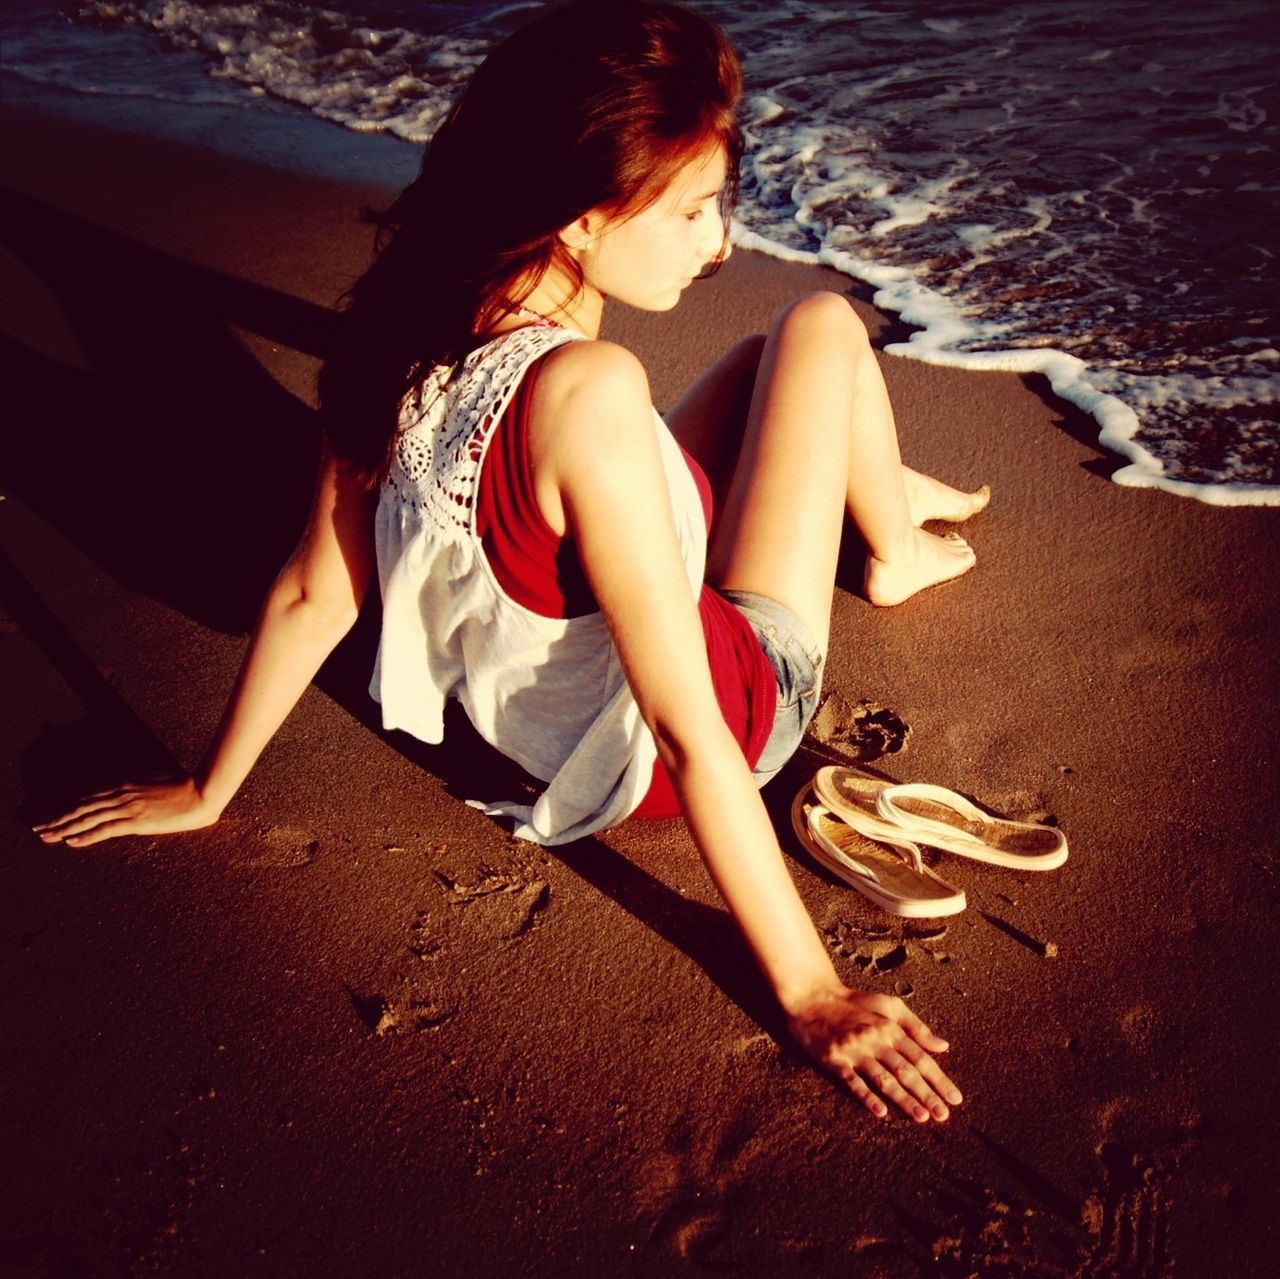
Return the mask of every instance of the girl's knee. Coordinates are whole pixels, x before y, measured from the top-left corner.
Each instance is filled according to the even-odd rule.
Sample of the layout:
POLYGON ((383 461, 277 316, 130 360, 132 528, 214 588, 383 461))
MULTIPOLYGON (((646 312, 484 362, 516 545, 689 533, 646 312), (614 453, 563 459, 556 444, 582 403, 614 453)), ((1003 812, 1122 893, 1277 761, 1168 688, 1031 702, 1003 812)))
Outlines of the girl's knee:
POLYGON ((858 345, 866 345, 869 341, 865 325, 847 299, 841 294, 826 289, 808 294, 789 305, 780 317, 779 324, 784 331, 797 330, 810 340, 816 337, 828 337, 858 345))

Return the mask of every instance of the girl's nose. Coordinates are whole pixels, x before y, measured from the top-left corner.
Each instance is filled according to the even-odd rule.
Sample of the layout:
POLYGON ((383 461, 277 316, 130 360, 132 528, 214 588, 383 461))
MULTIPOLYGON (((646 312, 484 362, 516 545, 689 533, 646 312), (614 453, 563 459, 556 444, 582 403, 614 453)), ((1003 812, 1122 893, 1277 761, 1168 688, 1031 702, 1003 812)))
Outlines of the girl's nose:
POLYGON ((727 225, 720 216, 706 219, 707 233, 704 243, 700 246, 702 255, 708 264, 715 260, 727 259, 731 251, 727 225))

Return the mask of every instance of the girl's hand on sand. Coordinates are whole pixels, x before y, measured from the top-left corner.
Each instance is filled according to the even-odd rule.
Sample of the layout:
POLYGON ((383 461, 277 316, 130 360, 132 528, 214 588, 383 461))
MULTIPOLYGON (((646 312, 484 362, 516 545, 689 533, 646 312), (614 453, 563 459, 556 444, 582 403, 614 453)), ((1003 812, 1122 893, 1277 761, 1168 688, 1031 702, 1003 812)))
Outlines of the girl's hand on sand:
POLYGON ((51 821, 39 824, 33 828, 41 840, 47 843, 64 843, 71 847, 80 848, 119 836, 170 833, 199 829, 215 823, 221 813, 207 804, 191 777, 182 780, 150 783, 129 783, 88 796, 75 808, 51 821))
POLYGON ((885 1098, 918 1122, 948 1119, 948 1106, 961 1103, 961 1093, 929 1054, 948 1050, 947 1042, 936 1036, 898 997, 855 991, 842 986, 811 998, 789 1015, 791 1033, 799 1045, 820 1065, 840 1077, 873 1115, 884 1119, 888 1113, 885 1098))

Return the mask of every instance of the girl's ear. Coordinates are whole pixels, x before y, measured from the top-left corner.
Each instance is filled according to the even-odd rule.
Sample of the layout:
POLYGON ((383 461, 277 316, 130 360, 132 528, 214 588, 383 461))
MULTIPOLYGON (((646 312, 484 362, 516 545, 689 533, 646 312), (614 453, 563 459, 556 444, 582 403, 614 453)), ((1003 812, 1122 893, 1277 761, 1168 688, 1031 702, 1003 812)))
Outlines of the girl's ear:
POLYGON ((562 243, 572 251, 580 253, 585 252, 592 248, 602 228, 603 220, 593 209, 559 230, 559 237, 562 243))

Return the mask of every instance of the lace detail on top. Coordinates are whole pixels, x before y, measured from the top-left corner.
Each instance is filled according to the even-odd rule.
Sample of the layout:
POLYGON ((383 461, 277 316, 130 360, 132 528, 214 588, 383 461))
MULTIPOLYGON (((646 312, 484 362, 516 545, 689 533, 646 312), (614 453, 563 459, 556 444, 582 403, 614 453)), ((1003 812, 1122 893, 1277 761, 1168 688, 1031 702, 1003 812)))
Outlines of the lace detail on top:
POLYGON ((530 360, 568 341, 582 339, 576 332, 557 327, 531 326, 509 331, 469 353, 452 381, 446 368, 434 368, 402 402, 399 431, 384 484, 402 504, 412 508, 443 540, 457 543, 473 529, 473 498, 487 438, 497 424, 530 360))
MULTIPOLYGON (((504 801, 483 805, 485 812, 517 818, 517 836, 549 844, 566 842, 619 822, 640 803, 652 779, 657 747, 632 695, 605 620, 598 612, 570 619, 545 618, 522 607, 500 590, 477 535, 474 505, 484 453, 531 360, 581 335, 539 325, 504 334, 470 354, 452 380, 435 371, 409 400, 375 515, 374 533, 383 606, 381 636, 370 692, 381 703, 384 728, 405 730, 430 743, 442 741, 444 701, 456 696, 481 736, 548 786, 536 802, 504 801)), ((691 594, 696 599, 705 569, 706 527, 697 488, 673 436, 654 410, 652 423, 671 503, 671 512, 691 594)))

